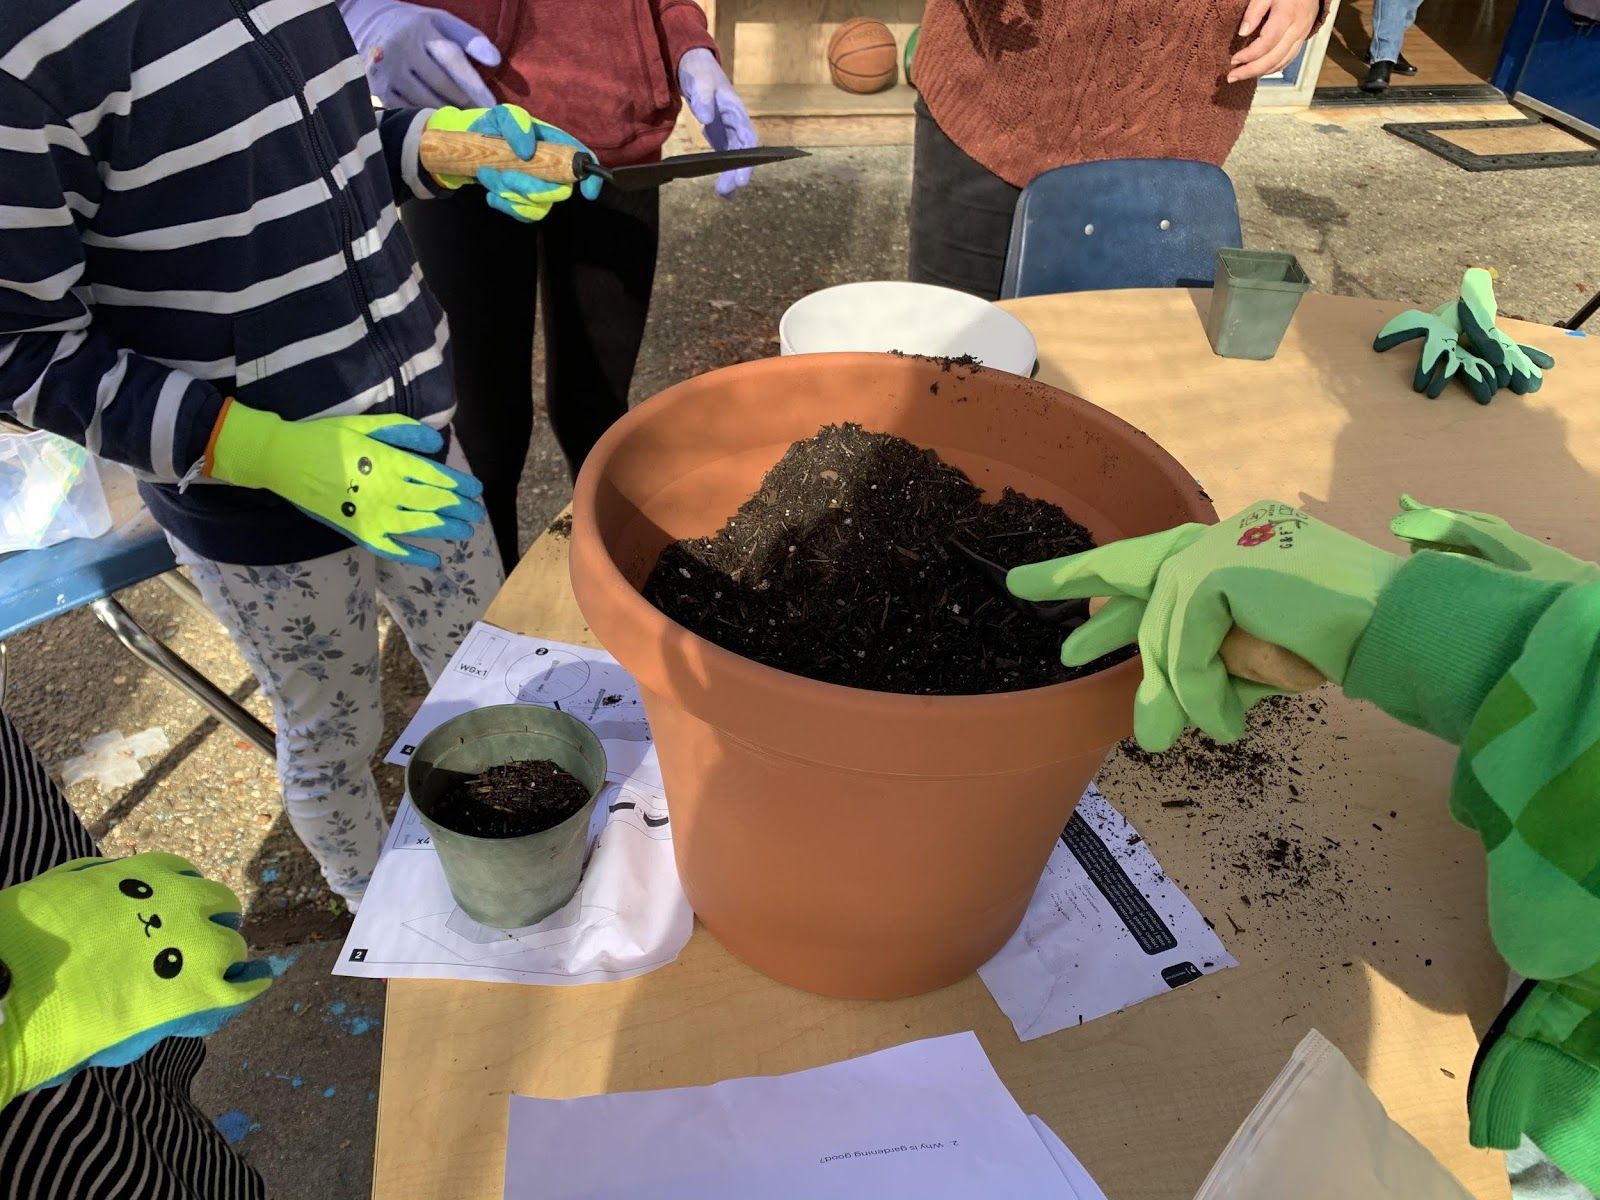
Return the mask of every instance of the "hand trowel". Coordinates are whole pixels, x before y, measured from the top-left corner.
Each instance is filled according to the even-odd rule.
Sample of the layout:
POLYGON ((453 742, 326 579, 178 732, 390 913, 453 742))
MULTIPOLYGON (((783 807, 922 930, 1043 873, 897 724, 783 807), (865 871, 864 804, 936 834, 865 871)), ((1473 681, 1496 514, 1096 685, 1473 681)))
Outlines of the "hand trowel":
POLYGON ((435 175, 471 176, 484 167, 515 171, 558 184, 574 185, 589 177, 598 177, 622 191, 646 190, 674 180, 717 174, 724 171, 767 164, 807 156, 807 152, 793 147, 758 147, 737 150, 701 152, 668 157, 654 163, 606 168, 590 155, 567 144, 540 141, 531 160, 519 158, 509 144, 501 138, 481 134, 433 130, 423 132, 418 153, 423 167, 435 175))

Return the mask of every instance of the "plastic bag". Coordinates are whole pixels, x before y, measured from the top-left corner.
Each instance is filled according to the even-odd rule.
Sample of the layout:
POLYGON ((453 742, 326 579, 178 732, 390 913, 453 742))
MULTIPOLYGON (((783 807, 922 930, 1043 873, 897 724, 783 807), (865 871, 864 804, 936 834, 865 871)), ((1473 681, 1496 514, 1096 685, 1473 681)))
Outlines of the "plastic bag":
POLYGON ((42 548, 75 537, 98 537, 109 530, 112 523, 94 458, 79 446, 41 430, 24 434, 0 434, 0 552, 42 548))
POLYGON ((1413 1136, 1389 1118, 1382 1104, 1337 1048, 1314 1029, 1300 1042, 1288 1063, 1238 1130, 1198 1192, 1194 1200, 1428 1200, 1472 1200, 1470 1193, 1413 1136))

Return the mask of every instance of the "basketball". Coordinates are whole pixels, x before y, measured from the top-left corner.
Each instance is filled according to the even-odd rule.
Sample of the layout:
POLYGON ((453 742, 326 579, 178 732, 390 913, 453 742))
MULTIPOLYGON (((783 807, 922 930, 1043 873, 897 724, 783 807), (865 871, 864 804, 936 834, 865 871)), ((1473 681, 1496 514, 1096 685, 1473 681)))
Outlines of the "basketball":
POLYGON ((827 55, 833 84, 846 91, 861 94, 877 92, 894 84, 898 75, 898 52, 894 36, 884 23, 870 18, 855 17, 842 24, 829 41, 827 55))

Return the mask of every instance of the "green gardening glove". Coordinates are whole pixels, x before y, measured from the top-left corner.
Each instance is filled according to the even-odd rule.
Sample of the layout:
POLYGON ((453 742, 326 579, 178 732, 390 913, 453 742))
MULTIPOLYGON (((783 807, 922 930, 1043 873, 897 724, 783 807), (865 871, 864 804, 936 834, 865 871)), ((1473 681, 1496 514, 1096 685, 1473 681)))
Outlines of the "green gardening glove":
POLYGON ((435 570, 440 564, 439 555, 398 540, 404 537, 465 541, 485 512, 476 500, 483 490, 477 479, 423 456, 443 449, 443 434, 415 420, 398 414, 313 418, 294 422, 229 400, 218 419, 204 465, 204 474, 223 482, 271 491, 378 555, 435 570))
MULTIPOLYGON (((456 132, 470 132, 503 138, 521 159, 531 159, 540 141, 566 144, 594 158, 593 153, 574 137, 554 126, 538 120, 517 105, 500 105, 485 109, 439 108, 427 121, 427 128, 456 132)), ((486 167, 478 169, 475 179, 484 188, 488 205, 520 221, 530 223, 543 219, 555 204, 572 196, 572 186, 553 183, 525 173, 486 167)), ((586 199, 597 199, 604 180, 593 174, 579 182, 579 191, 586 199)), ((456 189, 472 181, 464 176, 446 175, 437 177, 446 188, 456 189)))
POLYGON ((1410 543, 1413 550, 1434 550, 1474 556, 1509 570, 1523 572, 1554 582, 1579 583, 1600 578, 1600 565, 1573 557, 1530 536, 1519 533, 1498 517, 1483 513, 1425 506, 1408 495, 1400 496, 1401 513, 1389 523, 1392 533, 1410 543))
POLYGON ((1461 331, 1455 302, 1449 302, 1429 314, 1413 309, 1400 313, 1380 330, 1374 341, 1374 350, 1384 352, 1408 341, 1425 338, 1413 380, 1413 390, 1434 399, 1440 395, 1451 378, 1460 378, 1479 404, 1488 404, 1499 386, 1493 366, 1461 345, 1461 331))
POLYGON ((216 1030, 271 984, 270 969, 264 961, 249 961, 246 943, 237 931, 242 916, 238 900, 226 886, 202 878, 187 860, 172 854, 146 853, 119 860, 81 859, 65 863, 26 882, 0 890, 0 951, 12 980, 0 1023, 0 1108, 25 1091, 58 1084, 85 1067, 122 1066, 137 1059, 163 1038, 205 1036, 216 1030))
POLYGON ((1304 658, 1331 680, 1342 683, 1357 641, 1370 620, 1380 592, 1401 564, 1398 559, 1278 501, 1263 501, 1216 526, 1191 524, 1056 560, 1011 569, 1007 584, 1018 597, 1033 601, 1110 597, 1104 607, 1069 636, 1060 652, 1066 665, 1083 665, 1137 640, 1145 673, 1135 699, 1135 736, 1148 751, 1165 750, 1192 724, 1221 743, 1242 736, 1246 709, 1275 689, 1229 676, 1218 651, 1233 625, 1304 658))
POLYGON ((1493 290, 1493 276, 1484 268, 1470 268, 1464 274, 1457 308, 1459 324, 1476 354, 1493 367, 1499 386, 1509 386, 1515 394, 1537 392, 1542 385, 1542 371, 1556 365, 1553 357, 1535 348, 1519 344, 1496 327, 1497 305, 1493 290))

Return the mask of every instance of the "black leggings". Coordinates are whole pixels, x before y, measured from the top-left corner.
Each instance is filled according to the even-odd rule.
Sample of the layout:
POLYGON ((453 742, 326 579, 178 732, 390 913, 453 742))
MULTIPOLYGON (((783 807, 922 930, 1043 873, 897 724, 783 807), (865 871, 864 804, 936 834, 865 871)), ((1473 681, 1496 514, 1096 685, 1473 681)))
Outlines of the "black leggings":
POLYGON ((1020 191, 971 158, 942 131, 920 98, 916 102, 914 165, 910 217, 910 280, 955 288, 991 301, 999 297, 1013 216, 1020 191))
POLYGON ((543 221, 526 225, 488 207, 479 188, 468 187, 449 197, 408 202, 402 212, 428 285, 449 317, 458 408, 453 425, 471 468, 484 484, 486 507, 508 574, 518 560, 517 489, 531 439, 533 423, 532 366, 536 296, 542 290, 546 356, 546 403, 552 428, 573 475, 604 431, 624 414, 649 307, 658 249, 659 215, 657 191, 625 193, 609 188, 593 203, 576 196, 555 206, 543 221))

